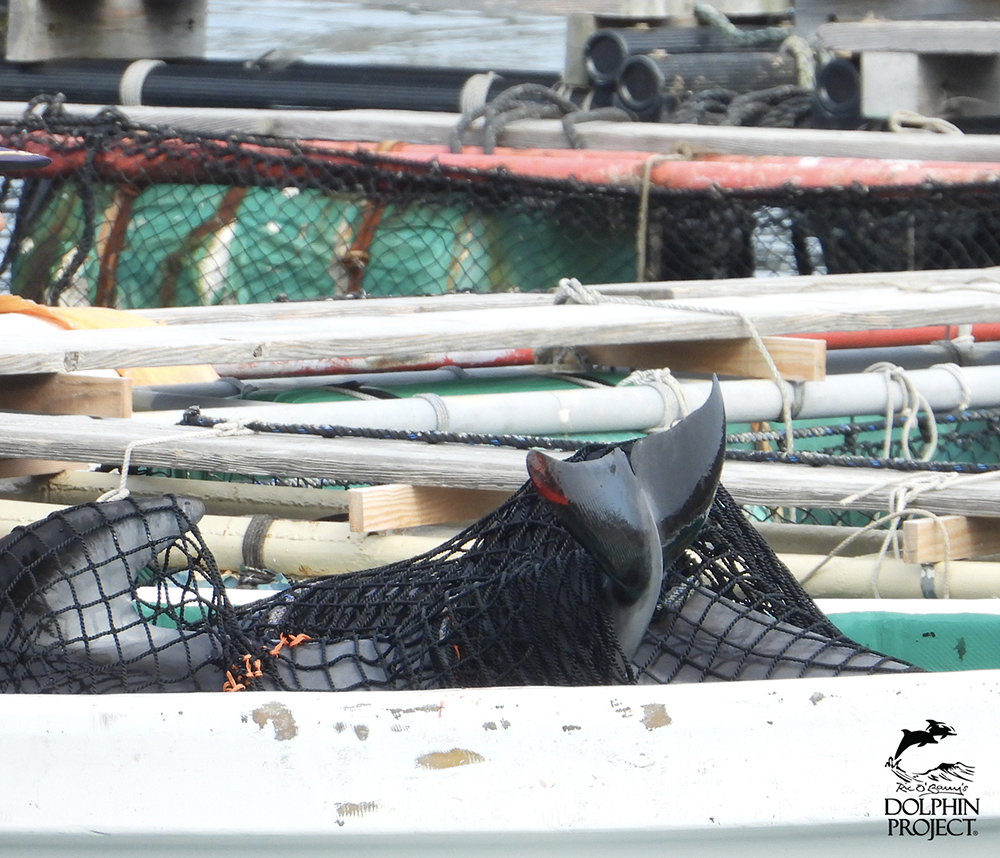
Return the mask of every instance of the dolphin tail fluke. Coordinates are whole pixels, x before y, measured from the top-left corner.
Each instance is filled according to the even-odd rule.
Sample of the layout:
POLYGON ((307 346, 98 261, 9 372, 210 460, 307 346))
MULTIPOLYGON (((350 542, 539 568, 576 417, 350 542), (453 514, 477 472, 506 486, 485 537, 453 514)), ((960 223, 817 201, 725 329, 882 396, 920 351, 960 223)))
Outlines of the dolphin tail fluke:
POLYGON ((687 546, 697 533, 712 503, 721 474, 725 450, 725 409, 719 382, 714 378, 711 391, 705 403, 667 431, 651 434, 633 443, 629 455, 632 468, 649 499, 657 525, 664 556, 664 568, 669 567, 678 554, 687 546))

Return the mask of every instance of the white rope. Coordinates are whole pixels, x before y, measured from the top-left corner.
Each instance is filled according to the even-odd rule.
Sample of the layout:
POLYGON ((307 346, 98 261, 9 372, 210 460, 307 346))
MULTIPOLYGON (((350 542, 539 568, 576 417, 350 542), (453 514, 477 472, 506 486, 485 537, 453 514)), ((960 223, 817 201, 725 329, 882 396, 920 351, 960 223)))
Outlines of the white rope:
POLYGON ((646 431, 651 433, 669 429, 676 421, 672 419, 673 411, 671 407, 676 404, 681 420, 690 413, 690 403, 683 385, 673 376, 669 368, 637 370, 619 382, 618 386, 644 385, 652 387, 659 392, 664 404, 663 418, 660 423, 646 431))
POLYGON ((960 412, 966 411, 969 408, 972 398, 971 386, 969 385, 968 380, 961 366, 952 362, 935 364, 929 368, 945 370, 954 376, 959 385, 961 394, 959 403, 953 411, 960 412))
POLYGON ((371 401, 378 400, 381 398, 374 395, 360 390, 338 385, 333 385, 326 389, 338 394, 364 401, 371 401))
POLYGON ((118 487, 103 494, 96 499, 98 503, 109 502, 123 499, 129 496, 130 491, 127 487, 130 462, 133 452, 136 448, 185 440, 198 436, 230 437, 244 435, 255 434, 253 430, 246 427, 243 420, 235 420, 218 424, 214 427, 190 431, 167 436, 134 440, 128 443, 125 448, 120 473, 120 478, 118 487))
POLYGON ((649 196, 651 185, 651 171, 656 164, 668 161, 692 160, 693 153, 689 145, 681 143, 675 153, 664 153, 651 155, 644 163, 642 182, 641 183, 636 235, 636 282, 645 282, 646 276, 648 232, 648 218, 649 196))
POLYGON ((938 435, 934 413, 928 401, 918 389, 911 376, 902 368, 890 362, 882 361, 867 367, 864 372, 883 372, 886 383, 886 409, 885 416, 886 424, 882 452, 883 458, 889 458, 895 412, 893 408, 893 382, 897 383, 901 392, 902 401, 898 413, 904 417, 901 440, 901 455, 903 459, 912 460, 913 456, 910 450, 909 437, 917 423, 921 412, 926 415, 925 424, 928 434, 928 439, 921 452, 919 461, 929 461, 937 449, 938 435))
POLYGON ((416 394, 412 397, 422 399, 430 403, 434 410, 436 419, 436 431, 443 432, 448 432, 450 429, 450 415, 445 400, 436 393, 429 392, 416 394))
POLYGON ((890 114, 887 121, 888 130, 897 133, 918 133, 925 132, 947 134, 963 134, 962 130, 952 123, 939 117, 929 117, 910 110, 898 109, 890 114))
POLYGON ((913 474, 899 480, 882 482, 844 498, 839 502, 843 506, 850 505, 891 485, 887 514, 878 518, 840 544, 802 579, 803 584, 844 547, 860 534, 888 523, 890 527, 877 558, 872 578, 873 595, 877 598, 882 598, 878 588, 878 579, 884 558, 891 544, 895 555, 899 557, 898 530, 899 522, 909 515, 927 517, 935 522, 943 546, 943 577, 942 598, 950 598, 950 575, 951 549, 949 535, 941 516, 929 510, 909 506, 919 495, 942 489, 961 479, 963 487, 972 482, 1000 478, 1000 471, 971 475, 936 472, 924 474, 913 474))
POLYGON ((943 598, 950 598, 950 542, 946 527, 938 514, 925 509, 910 507, 910 503, 923 493, 940 489, 960 478, 960 474, 935 472, 909 475, 899 480, 885 481, 841 499, 840 506, 848 506, 878 491, 891 487, 887 514, 880 516, 842 541, 819 563, 799 580, 803 585, 834 557, 862 534, 889 524, 886 534, 876 558, 871 580, 872 593, 875 598, 881 598, 878 581, 884 560, 891 546, 895 557, 900 557, 899 540, 899 526, 903 519, 910 516, 922 516, 934 521, 941 537, 944 553, 943 598))
POLYGON ((658 301, 632 296, 613 296, 605 295, 590 287, 584 286, 576 278, 562 278, 555 294, 555 303, 577 303, 595 305, 605 303, 614 303, 646 306, 727 316, 739 319, 745 331, 761 355, 770 376, 780 392, 782 404, 782 419, 785 427, 784 450, 789 453, 793 448, 793 426, 794 388, 783 379, 763 340, 749 316, 737 310, 679 303, 671 300, 658 301))
POLYGON ((791 35, 779 46, 779 52, 786 52, 795 60, 799 86, 808 89, 815 89, 815 76, 816 62, 814 53, 810 45, 801 35, 791 35))

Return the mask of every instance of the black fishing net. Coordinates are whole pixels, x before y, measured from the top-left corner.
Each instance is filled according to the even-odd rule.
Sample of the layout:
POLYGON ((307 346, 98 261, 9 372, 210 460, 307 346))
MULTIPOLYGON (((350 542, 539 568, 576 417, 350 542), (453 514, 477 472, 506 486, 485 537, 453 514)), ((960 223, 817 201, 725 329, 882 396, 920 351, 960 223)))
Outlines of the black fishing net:
MULTIPOLYGON (((841 636, 752 529, 726 491, 720 487, 707 522, 690 547, 665 574, 656 613, 636 656, 628 660, 618 644, 596 562, 557 520, 550 506, 528 482, 501 507, 429 553, 379 568, 297 583, 260 601, 237 607, 231 605, 214 560, 194 524, 202 511, 199 502, 166 498, 88 504, 61 511, 0 541, 0 689, 9 692, 89 692, 299 689, 316 690, 447 688, 499 685, 593 685, 894 672, 914 669, 860 647, 841 636)), ((588 447, 573 455, 576 461, 607 455, 611 447, 588 447)))
POLYGON ((42 302, 137 308, 314 299, 350 295, 427 295, 458 291, 549 290, 566 276, 586 284, 636 281, 637 244, 645 244, 645 280, 662 280, 977 267, 1000 263, 1000 188, 993 184, 923 184, 917 188, 783 188, 761 191, 651 187, 646 218, 640 218, 640 191, 637 185, 591 185, 571 179, 524 178, 503 170, 446 169, 371 145, 367 149, 231 134, 223 138, 163 127, 133 125, 111 109, 92 117, 69 116, 55 106, 41 113, 29 112, 21 121, 0 125, 0 144, 48 154, 54 163, 28 178, 4 181, 5 209, 13 215, 13 228, 2 266, 13 293, 42 302))

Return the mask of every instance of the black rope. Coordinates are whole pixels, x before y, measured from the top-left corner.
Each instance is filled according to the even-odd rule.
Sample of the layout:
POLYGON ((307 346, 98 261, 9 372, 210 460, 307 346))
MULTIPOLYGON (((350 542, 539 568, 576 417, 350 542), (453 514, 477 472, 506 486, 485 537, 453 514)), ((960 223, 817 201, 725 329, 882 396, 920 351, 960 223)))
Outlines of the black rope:
POLYGON ((1000 464, 986 464, 959 462, 923 461, 898 458, 884 458, 855 455, 831 454, 808 451, 797 452, 726 450, 726 460, 758 462, 777 462, 789 464, 803 464, 813 466, 833 466, 905 471, 939 472, 971 474, 993 472, 1000 470, 1000 464))
MULTIPOLYGON (((303 435, 313 435, 326 438, 355 437, 383 440, 398 440, 420 442, 429 444, 452 443, 509 447, 526 450, 536 448, 569 451, 575 451, 587 445, 586 441, 563 440, 530 435, 442 432, 435 430, 398 430, 363 427, 349 427, 336 425, 280 424, 257 420, 244 422, 246 427, 256 432, 265 433, 303 435)), ((208 428, 227 421, 227 418, 215 418, 201 414, 199 408, 189 408, 182 417, 178 424, 208 428)))

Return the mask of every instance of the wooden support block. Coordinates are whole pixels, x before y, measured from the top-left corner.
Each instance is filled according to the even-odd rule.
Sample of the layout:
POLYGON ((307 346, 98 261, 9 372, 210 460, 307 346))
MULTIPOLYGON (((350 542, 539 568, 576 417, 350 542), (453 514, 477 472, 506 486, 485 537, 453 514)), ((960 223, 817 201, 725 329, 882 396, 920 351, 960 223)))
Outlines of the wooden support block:
POLYGON ((354 532, 371 532, 419 526, 476 520, 494 509, 510 496, 510 492, 390 484, 348 490, 348 501, 350 529, 354 532))
POLYGON ((936 563, 945 560, 945 545, 941 530, 942 525, 947 532, 948 542, 947 556, 953 560, 982 557, 1000 553, 1000 523, 993 519, 950 515, 941 517, 937 521, 930 519, 911 520, 904 523, 903 528, 904 545, 903 552, 903 562, 914 564, 936 563))
POLYGON ((130 417, 132 413, 132 402, 131 395, 132 383, 130 379, 67 374, 63 373, 4 376, 0 385, 0 411, 10 411, 41 414, 81 414, 94 417, 130 417))
MULTIPOLYGON (((608 366, 626 366, 638 369, 668 367, 673 370, 724 375, 745 378, 771 378, 770 373, 759 350, 750 338, 741 339, 693 341, 689 342, 638 344, 588 347, 586 351, 594 364, 608 366)), ((826 344, 824 340, 786 337, 763 337, 763 341, 783 378, 790 381, 818 381, 826 378, 825 359, 826 344)))
MULTIPOLYGON (((4 376, 0 382, 0 411, 8 411, 39 414, 79 414, 95 417, 130 417, 132 413, 132 380, 120 377, 110 378, 60 373, 4 376)), ((64 470, 84 468, 86 464, 51 461, 39 459, 0 459, 0 478, 59 473, 64 470)))

